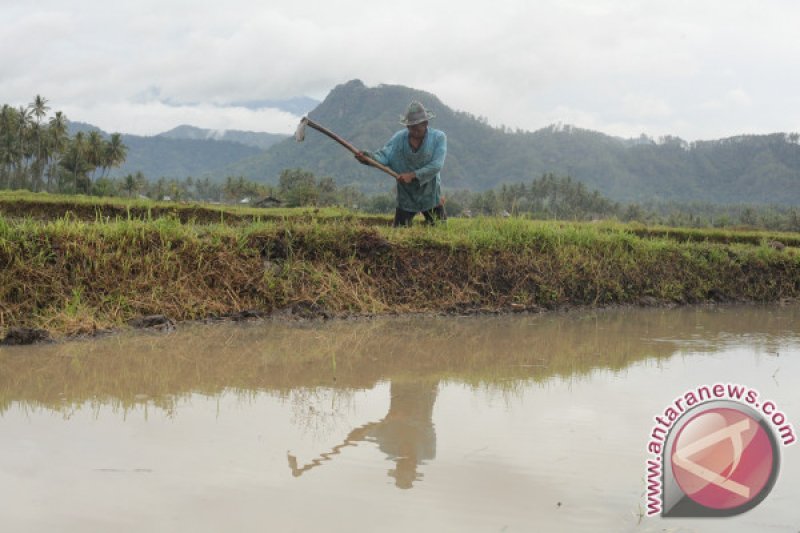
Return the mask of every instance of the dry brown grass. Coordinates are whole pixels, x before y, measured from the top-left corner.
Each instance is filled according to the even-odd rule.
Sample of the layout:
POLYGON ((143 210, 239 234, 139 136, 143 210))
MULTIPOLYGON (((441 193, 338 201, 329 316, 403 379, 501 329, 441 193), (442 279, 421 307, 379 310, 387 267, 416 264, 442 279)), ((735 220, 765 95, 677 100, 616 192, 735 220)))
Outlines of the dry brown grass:
POLYGON ((794 248, 778 251, 764 245, 677 241, 670 238, 639 238, 622 226, 598 228, 588 224, 540 223, 521 220, 452 220, 446 226, 398 230, 354 224, 345 219, 320 223, 301 219, 251 223, 246 225, 183 223, 179 218, 81 221, 71 216, 47 222, 0 218, 0 329, 15 326, 43 327, 56 334, 76 335, 119 326, 136 317, 159 313, 178 321, 228 315, 250 309, 265 314, 288 309, 303 317, 418 312, 468 312, 531 310, 620 304, 689 303, 711 301, 773 301, 800 296, 800 260, 794 248))

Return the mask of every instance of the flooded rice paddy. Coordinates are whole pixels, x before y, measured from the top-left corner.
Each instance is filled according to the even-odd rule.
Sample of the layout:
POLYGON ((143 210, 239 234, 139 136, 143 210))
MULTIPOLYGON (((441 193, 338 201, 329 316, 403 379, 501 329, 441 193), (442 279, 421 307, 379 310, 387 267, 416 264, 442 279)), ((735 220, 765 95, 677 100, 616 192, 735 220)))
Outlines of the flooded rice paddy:
POLYGON ((792 423, 800 422, 800 306, 643 309, 484 317, 419 317, 291 324, 276 322, 188 326, 169 334, 128 333, 96 340, 32 347, 0 348, 0 529, 11 532, 178 531, 800 531, 800 445, 783 448, 776 487, 760 505, 739 516, 723 519, 667 519, 645 517, 647 445, 656 415, 685 391, 706 384, 739 382, 774 400, 792 423))

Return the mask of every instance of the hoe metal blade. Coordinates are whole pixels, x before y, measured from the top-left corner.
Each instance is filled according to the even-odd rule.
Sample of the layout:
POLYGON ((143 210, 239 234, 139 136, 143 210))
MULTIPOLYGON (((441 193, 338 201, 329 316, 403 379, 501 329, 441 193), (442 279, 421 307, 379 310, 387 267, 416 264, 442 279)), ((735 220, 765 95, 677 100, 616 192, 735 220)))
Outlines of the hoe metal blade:
POLYGON ((305 116, 300 122, 298 126, 294 135, 296 142, 303 142, 305 137, 305 131, 307 122, 308 124, 308 120, 305 116))

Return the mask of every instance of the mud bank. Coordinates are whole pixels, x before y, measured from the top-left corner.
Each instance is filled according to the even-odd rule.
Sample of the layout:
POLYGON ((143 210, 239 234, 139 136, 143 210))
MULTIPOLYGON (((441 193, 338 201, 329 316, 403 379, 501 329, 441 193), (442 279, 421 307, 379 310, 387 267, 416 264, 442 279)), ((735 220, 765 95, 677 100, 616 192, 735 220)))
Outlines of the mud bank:
POLYGON ((48 331, 52 337, 87 335, 123 327, 140 318, 158 314, 170 322, 242 317, 334 318, 405 313, 465 313, 550 310, 578 306, 649 305, 744 301, 771 302, 800 297, 800 259, 794 248, 776 250, 767 245, 680 242, 666 238, 641 238, 621 228, 601 230, 589 224, 540 223, 521 220, 453 220, 446 226, 397 230, 338 221, 292 220, 241 225, 181 223, 179 218, 86 222, 64 219, 48 222, 0 219, 0 336, 15 328, 33 328, 48 331))

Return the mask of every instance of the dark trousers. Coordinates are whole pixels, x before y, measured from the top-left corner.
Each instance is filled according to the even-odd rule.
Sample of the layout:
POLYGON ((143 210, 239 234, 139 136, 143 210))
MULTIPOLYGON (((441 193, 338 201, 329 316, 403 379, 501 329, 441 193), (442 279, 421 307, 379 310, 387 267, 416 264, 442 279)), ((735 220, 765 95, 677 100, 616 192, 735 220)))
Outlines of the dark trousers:
MULTIPOLYGON (((425 219, 425 224, 432 225, 436 223, 437 219, 444 222, 447 218, 445 210, 443 205, 439 205, 429 210, 421 212, 425 219)), ((393 225, 395 227, 406 226, 404 227, 410 226, 413 219, 418 212, 403 211, 399 206, 396 210, 393 225)))

